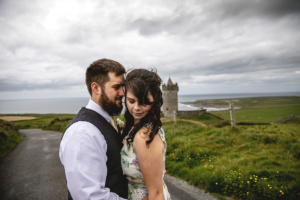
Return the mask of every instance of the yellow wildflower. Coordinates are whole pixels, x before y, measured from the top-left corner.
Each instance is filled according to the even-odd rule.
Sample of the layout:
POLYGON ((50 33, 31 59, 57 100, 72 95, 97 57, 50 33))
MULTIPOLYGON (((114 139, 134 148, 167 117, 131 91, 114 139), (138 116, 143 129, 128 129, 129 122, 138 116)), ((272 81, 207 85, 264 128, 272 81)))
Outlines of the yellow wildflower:
POLYGON ((218 185, 218 183, 215 184, 218 185))

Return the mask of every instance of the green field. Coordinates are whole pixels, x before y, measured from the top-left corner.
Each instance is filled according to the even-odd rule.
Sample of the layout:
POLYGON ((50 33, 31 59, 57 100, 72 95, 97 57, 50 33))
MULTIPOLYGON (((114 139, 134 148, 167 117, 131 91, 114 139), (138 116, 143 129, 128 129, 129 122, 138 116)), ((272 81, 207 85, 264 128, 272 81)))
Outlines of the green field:
POLYGON ((178 120, 183 119, 191 120, 195 121, 199 121, 203 123, 208 126, 221 127, 226 125, 230 125, 228 120, 224 120, 220 119, 209 113, 205 113, 201 115, 194 115, 178 117, 178 120))
MULTIPOLYGON (((235 112, 235 118, 237 123, 240 122, 252 122, 269 123, 276 122, 280 120, 285 117, 287 117, 293 114, 300 112, 300 107, 295 107, 289 108, 291 107, 284 108, 280 107, 282 108, 271 108, 251 109, 236 109, 235 112)), ((230 120, 230 115, 229 111, 219 111, 215 112, 212 112, 212 113, 221 117, 225 119, 230 120)))
MULTIPOLYGON (((38 128, 43 129, 50 124, 53 120, 58 119, 71 119, 75 117, 77 115, 73 114, 21 114, 19 115, 8 115, 11 116, 29 116, 38 117, 38 119, 30 120, 26 120, 11 122, 13 124, 19 128, 19 129, 38 128)), ((8 116, 6 115, 0 115, 1 116, 8 116)))
POLYGON ((207 191, 244 199, 298 199, 300 196, 300 146, 299 142, 300 134, 300 124, 294 124, 266 125, 244 126, 239 126, 233 129, 229 126, 221 128, 205 127, 194 125, 188 122, 182 122, 178 121, 177 125, 171 122, 167 122, 163 124, 166 133, 167 145, 168 145, 167 152, 166 167, 169 174, 181 178, 198 187, 207 189, 207 191))

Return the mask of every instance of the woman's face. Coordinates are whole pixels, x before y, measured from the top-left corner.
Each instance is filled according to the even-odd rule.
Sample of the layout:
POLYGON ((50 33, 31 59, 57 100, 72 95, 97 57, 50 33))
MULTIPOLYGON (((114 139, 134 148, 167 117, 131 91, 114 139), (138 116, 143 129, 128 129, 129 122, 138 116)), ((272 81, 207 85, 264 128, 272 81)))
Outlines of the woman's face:
MULTIPOLYGON (((133 116, 134 120, 134 124, 138 123, 141 119, 147 115, 150 110, 152 106, 153 105, 141 105, 136 97, 129 91, 127 91, 126 100, 127 108, 131 115, 133 116)), ((149 91, 147 97, 149 102, 153 102, 153 97, 149 91)))

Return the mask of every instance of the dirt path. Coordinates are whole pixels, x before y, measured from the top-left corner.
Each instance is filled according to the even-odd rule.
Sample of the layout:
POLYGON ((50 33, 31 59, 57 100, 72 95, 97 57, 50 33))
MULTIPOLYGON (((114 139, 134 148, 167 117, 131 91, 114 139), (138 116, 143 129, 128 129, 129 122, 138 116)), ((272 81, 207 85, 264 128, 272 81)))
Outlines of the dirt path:
MULTIPOLYGON (((201 126, 205 127, 208 126, 203 123, 198 121, 191 120, 181 119, 177 119, 177 121, 184 121, 193 123, 201 126)), ((175 121, 173 119, 162 119, 162 122, 168 122, 175 121)))

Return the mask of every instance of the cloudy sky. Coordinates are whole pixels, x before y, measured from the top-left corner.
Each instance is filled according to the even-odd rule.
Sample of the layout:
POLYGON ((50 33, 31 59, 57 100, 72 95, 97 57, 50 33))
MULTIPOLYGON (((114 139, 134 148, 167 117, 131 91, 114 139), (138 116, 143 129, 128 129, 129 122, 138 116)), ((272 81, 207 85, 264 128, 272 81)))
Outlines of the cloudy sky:
POLYGON ((179 83, 179 94, 243 93, 280 92, 287 92, 300 91, 300 0, 294 0, 199 0, 195 1, 185 0, 109 0, 105 1, 95 0, 76 1, 52 0, 0 0, 0 99, 56 98, 73 97, 89 97, 84 81, 86 68, 94 61, 101 58, 108 58, 118 61, 128 69, 133 68, 156 68, 163 81, 167 82, 169 74, 173 81, 179 83))

